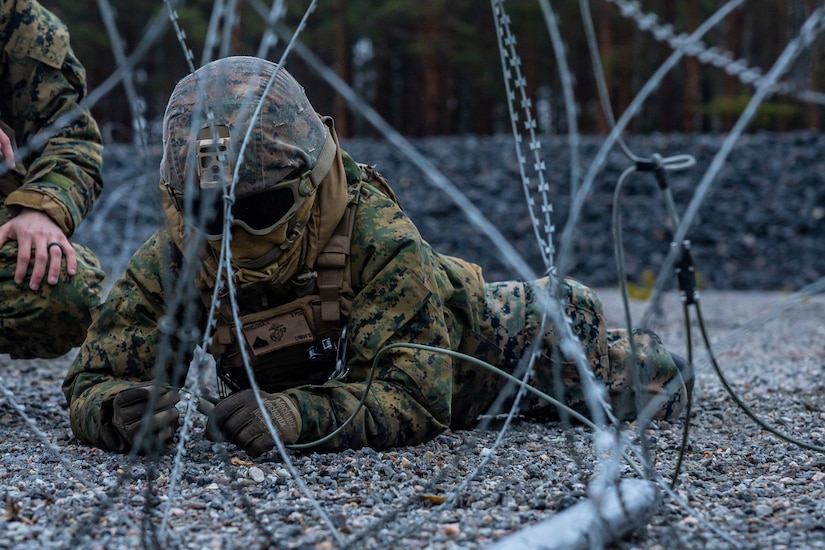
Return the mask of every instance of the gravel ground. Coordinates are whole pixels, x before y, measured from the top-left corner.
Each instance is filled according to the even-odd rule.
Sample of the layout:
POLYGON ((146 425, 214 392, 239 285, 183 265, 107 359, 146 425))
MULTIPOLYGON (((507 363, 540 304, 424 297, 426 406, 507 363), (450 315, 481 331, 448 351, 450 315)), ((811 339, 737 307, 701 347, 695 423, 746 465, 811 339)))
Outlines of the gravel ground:
MULTIPOLYGON (((500 418, 486 430, 446 433, 426 444, 379 453, 368 449, 334 454, 289 454, 296 477, 276 452, 257 459, 205 440, 203 418, 195 412, 182 457, 170 450, 158 462, 116 455, 79 445, 71 436, 60 385, 72 355, 54 361, 0 361, 3 391, 0 395, 0 497, 6 501, 0 525, 0 548, 133 548, 138 546, 196 548, 478 548, 503 540, 586 498, 590 479, 607 463, 594 450, 590 429, 516 421, 496 444, 500 418)), ((691 234, 702 286, 701 309, 714 353, 734 389, 769 425, 822 448, 825 443, 825 392, 823 295, 800 300, 778 289, 797 290, 825 273, 825 192, 821 191, 823 137, 814 134, 747 136, 736 150, 691 234)), ((617 545, 621 548, 825 548, 825 455, 786 442, 759 427, 739 409, 712 369, 692 310, 690 335, 699 372, 688 442, 675 497, 666 494, 647 525, 617 545)), ((520 188, 504 193, 501 182, 518 180, 510 140, 461 137, 415 142, 496 225, 533 266, 541 265, 520 188)), ((108 148, 105 196, 76 238, 96 249, 109 273, 118 273, 130 254, 161 220, 157 191, 156 156, 147 160, 126 147, 108 148)), ((345 144, 357 159, 374 163, 389 177, 414 220, 439 250, 468 257, 484 266, 490 281, 514 275, 482 236, 467 228, 466 219, 385 144, 367 140, 345 144)), ((582 217, 570 272, 601 291, 608 315, 617 323, 623 318, 615 277, 609 217, 612 185, 627 162, 613 154, 582 217)), ((659 199, 642 184, 628 188, 625 217, 628 271, 632 281, 643 281, 645 271, 658 266, 670 245, 659 199)), ((721 141, 717 137, 644 136, 629 141, 637 152, 694 153, 699 164, 691 175, 674 176, 672 184, 680 211, 688 203, 698 180, 721 141)), ((678 459, 684 424, 653 424, 646 432, 656 473, 669 481, 678 459)), ((670 292, 652 325, 675 352, 688 353, 679 297, 670 292)), ((560 230, 566 217, 564 142, 553 139, 545 144, 554 185, 554 220, 560 230)), ((584 141, 585 160, 597 150, 598 139, 584 141)), ((638 321, 647 304, 633 301, 633 319, 638 321)), ((635 426, 628 426, 626 436, 637 441, 635 426)), ((626 464, 622 476, 636 476, 626 464)))
MULTIPOLYGON (((0 527, 0 548, 133 548, 143 543, 165 547, 206 548, 337 548, 342 541, 354 548, 477 548, 499 541, 585 498, 589 480, 599 468, 589 431, 581 426, 566 430, 558 424, 514 422, 490 457, 499 429, 447 432, 428 444, 381 452, 368 449, 334 454, 290 454, 293 465, 315 502, 309 499, 275 451, 255 460, 227 446, 212 444, 203 437, 203 418, 196 412, 185 455, 176 463, 172 450, 155 463, 143 458, 133 459, 78 445, 68 429, 67 412, 59 387, 70 356, 59 360, 6 362, 2 382, 47 439, 27 425, 6 396, 0 402, 2 468, 0 487, 7 503, 0 527), (490 461, 471 482, 467 476, 484 460, 490 461), (327 521, 336 527, 341 541, 335 540, 327 521), (150 499, 146 498, 147 479, 153 479, 150 499)), ((699 370, 688 445, 677 488, 678 501, 666 494, 649 523, 617 546, 621 548, 825 548, 825 455, 793 446, 757 427, 734 403, 711 368, 703 346, 696 347, 694 356, 699 370)), ((804 300, 773 292, 709 291, 699 301, 714 352, 724 373, 736 391, 769 425, 810 443, 825 446, 825 371, 822 363, 825 297, 817 296, 804 300)), ((667 481, 673 474, 683 431, 683 421, 653 425, 647 430, 655 471, 667 481)), ((681 305, 675 295, 666 295, 663 304, 664 315, 653 324, 673 350, 686 353, 681 305)), ((621 301, 616 290, 602 290, 610 317, 620 319, 621 301)), ((633 319, 640 318, 645 302, 632 302, 633 319)), ((635 426, 627 426, 626 436, 636 438, 635 426)), ((701 342, 693 320, 692 341, 701 342)), ((622 476, 634 476, 624 464, 622 476)))

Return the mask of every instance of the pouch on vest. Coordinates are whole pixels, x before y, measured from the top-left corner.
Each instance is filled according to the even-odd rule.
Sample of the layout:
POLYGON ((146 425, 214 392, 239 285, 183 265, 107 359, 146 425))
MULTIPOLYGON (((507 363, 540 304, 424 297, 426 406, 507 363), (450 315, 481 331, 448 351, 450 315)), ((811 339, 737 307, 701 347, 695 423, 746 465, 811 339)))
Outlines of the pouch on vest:
MULTIPOLYGON (((335 373, 344 322, 326 322, 321 320, 321 302, 317 295, 311 295, 279 307, 240 317, 240 330, 251 367, 257 383, 264 391, 275 392, 306 384, 322 384, 335 373)), ((218 363, 218 375, 229 391, 238 391, 250 387, 240 348, 231 344, 235 338, 235 327, 223 323, 216 331, 214 348, 227 347, 225 352, 216 355, 218 363)))

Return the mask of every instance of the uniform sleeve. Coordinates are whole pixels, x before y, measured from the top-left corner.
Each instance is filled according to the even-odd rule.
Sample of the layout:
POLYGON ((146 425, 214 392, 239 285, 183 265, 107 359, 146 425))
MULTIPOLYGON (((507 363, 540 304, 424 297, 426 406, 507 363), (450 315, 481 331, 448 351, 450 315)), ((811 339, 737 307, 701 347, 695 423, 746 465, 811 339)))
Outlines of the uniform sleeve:
POLYGON ((70 47, 68 30, 57 17, 33 0, 5 1, 0 11, 1 78, 0 83, 0 118, 14 129, 16 141, 26 170, 22 177, 22 186, 9 194, 4 204, 11 207, 30 207, 48 213, 67 235, 71 235, 91 210, 102 189, 102 146, 99 128, 88 110, 79 106, 86 94, 85 71, 70 47))
POLYGON ((164 278, 162 268, 173 274, 177 268, 176 264, 167 260, 169 240, 167 231, 161 230, 148 239, 132 257, 110 292, 106 301, 93 310, 93 319, 85 340, 64 381, 62 389, 70 407, 70 423, 74 435, 85 443, 110 449, 118 449, 118 437, 111 423, 113 398, 118 392, 136 382, 152 379, 161 334, 157 324, 165 311, 164 296, 160 281, 164 278))
MULTIPOLYGON (((314 441, 330 433, 344 423, 355 411, 366 389, 374 358, 384 346, 397 343, 413 343, 453 349, 462 336, 441 296, 450 294, 436 274, 439 267, 431 249, 408 218, 390 201, 377 199, 373 196, 362 199, 353 237, 353 285, 357 290, 348 324, 349 337, 348 364, 350 373, 346 383, 328 382, 319 386, 306 386, 286 392, 297 401, 303 422, 300 442, 314 441)), ((381 355, 363 407, 339 435, 319 447, 325 451, 368 446, 376 449, 414 444, 431 439, 449 426, 452 383, 451 358, 444 354, 399 346, 381 355)))

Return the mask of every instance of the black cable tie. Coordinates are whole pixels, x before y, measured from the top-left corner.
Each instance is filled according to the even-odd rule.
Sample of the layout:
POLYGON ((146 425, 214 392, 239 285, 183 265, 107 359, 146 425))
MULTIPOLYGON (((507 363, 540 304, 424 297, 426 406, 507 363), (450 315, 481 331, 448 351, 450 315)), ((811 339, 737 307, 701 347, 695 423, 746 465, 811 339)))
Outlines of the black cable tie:
POLYGON ((666 172, 662 158, 660 154, 655 154, 650 158, 638 158, 635 162, 635 167, 638 172, 653 172, 660 189, 663 190, 667 189, 668 185, 665 173, 666 172))
POLYGON ((660 166, 661 163, 656 159, 651 158, 647 159, 640 158, 635 161, 635 167, 638 171, 643 172, 651 172, 657 170, 660 166))
POLYGON ((679 289, 682 295, 683 302, 688 305, 697 303, 695 268, 690 251, 690 240, 684 240, 681 245, 681 253, 679 259, 676 264, 675 268, 679 289))

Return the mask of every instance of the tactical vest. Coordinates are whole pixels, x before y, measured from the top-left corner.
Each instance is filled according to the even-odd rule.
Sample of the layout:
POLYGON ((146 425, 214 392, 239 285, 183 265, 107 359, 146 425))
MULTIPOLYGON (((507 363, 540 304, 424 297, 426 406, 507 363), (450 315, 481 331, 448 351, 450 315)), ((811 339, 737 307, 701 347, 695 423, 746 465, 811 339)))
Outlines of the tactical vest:
MULTIPOLYGON (((401 206, 397 198, 384 177, 366 165, 360 165, 361 179, 351 197, 344 215, 316 261, 313 272, 318 274, 303 285, 297 285, 286 303, 239 316, 241 336, 255 380, 264 391, 275 392, 306 384, 321 384, 330 379, 346 380, 346 326, 355 292, 351 286, 350 246, 362 182, 370 184, 401 206)), ((250 387, 238 341, 238 332, 227 300, 222 300, 217 316, 214 336, 209 351, 215 358, 221 396, 250 387)), ((208 308, 211 300, 211 291, 201 294, 208 308)))

